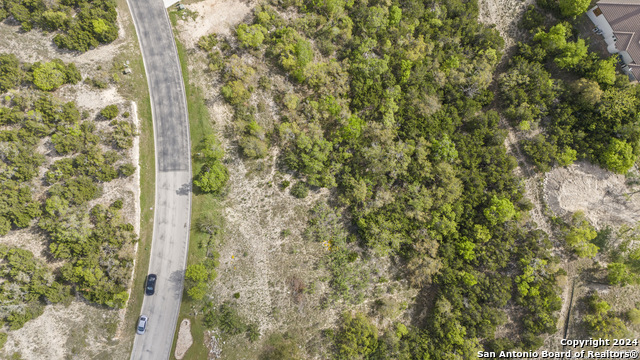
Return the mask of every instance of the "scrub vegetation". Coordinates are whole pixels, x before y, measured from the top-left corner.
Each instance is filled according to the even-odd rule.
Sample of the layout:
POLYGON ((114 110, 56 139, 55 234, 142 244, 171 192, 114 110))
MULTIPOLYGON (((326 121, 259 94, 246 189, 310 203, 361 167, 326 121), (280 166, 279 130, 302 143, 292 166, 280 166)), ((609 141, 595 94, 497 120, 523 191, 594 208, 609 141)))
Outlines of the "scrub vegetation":
MULTIPOLYGON (((134 224, 129 223, 129 210, 135 207, 125 188, 113 191, 110 181, 123 185, 135 174, 136 166, 130 157, 134 137, 138 135, 128 104, 120 101, 103 109, 86 108, 67 98, 72 86, 82 86, 83 75, 74 63, 57 59, 27 63, 10 53, 0 53, 0 236, 6 236, 10 245, 1 246, 2 263, 0 296, 3 300, 0 315, 10 330, 17 330, 43 313, 46 305, 60 303, 69 305, 74 298, 83 297, 87 302, 115 309, 123 308, 127 303, 133 263, 134 247, 138 240, 134 224), (31 252, 35 245, 18 240, 25 231, 46 239, 42 252, 31 252)), ((45 32, 55 32, 54 43, 61 48, 83 51, 114 40, 118 37, 115 5, 113 1, 47 2, 6 1, 0 4, 0 19, 10 25, 21 24, 22 31, 27 32, 36 27, 45 32)), ((20 344, 9 333, 9 342, 14 350, 20 344)), ((112 339, 118 326, 116 321, 108 333, 112 339)))
POLYGON ((0 21, 9 17, 20 24, 22 30, 26 32, 30 31, 34 28, 38 28, 43 31, 59 33, 54 37, 55 44, 61 48, 84 52, 92 48, 114 41, 118 36, 118 27, 116 23, 117 14, 115 0, 63 0, 59 2, 48 2, 41 0, 10 0, 0 3, 0 21))
MULTIPOLYGON (((84 116, 73 101, 67 103, 48 93, 37 91, 19 91, 32 83, 39 88, 45 88, 37 84, 37 69, 35 65, 18 63, 12 55, 0 55, 14 64, 11 73, 19 73, 22 80, 13 82, 14 88, 9 88, 0 108, 0 137, 2 157, 0 179, 3 206, 0 210, 0 234, 5 235, 10 231, 35 225, 49 235, 49 255, 56 259, 67 260, 58 273, 64 283, 73 285, 74 290, 94 302, 112 307, 123 307, 128 297, 127 290, 132 262, 131 254, 125 255, 122 250, 129 249, 136 240, 133 225, 125 222, 120 215, 124 200, 117 200, 108 206, 97 204, 93 201, 101 196, 102 184, 121 177, 131 176, 133 167, 120 151, 131 146, 131 137, 135 135, 135 125, 127 120, 115 120, 98 132, 95 121, 84 116), (31 190, 37 181, 42 181, 46 192, 38 201, 31 190), (45 156, 38 147, 49 142, 54 151, 45 156), (113 138, 129 140, 124 146, 113 138), (32 78, 29 70, 35 68, 32 78), (40 177, 43 167, 45 176, 40 177), (130 131, 121 131, 124 126, 130 131)), ((55 69, 73 69, 71 77, 80 78, 75 66, 54 61, 55 69)))
MULTIPOLYGON (((517 162, 505 149, 507 119, 521 140, 517 147, 541 173, 585 159, 622 175, 632 168, 638 156, 638 88, 616 72, 616 60, 592 52, 573 26, 589 4, 582 1, 539 1, 524 13, 519 26, 527 32, 499 73, 496 69, 503 54, 504 41, 494 28, 477 23, 478 7, 476 1, 317 1, 265 1, 255 7, 250 21, 236 26, 233 35, 209 34, 199 39, 194 58, 206 58, 206 69, 232 114, 230 123, 224 123, 224 134, 238 151, 239 160, 260 170, 276 155, 277 170, 291 176, 277 182, 280 190, 310 204, 306 226, 301 232, 306 253, 320 244, 325 250, 312 264, 321 277, 306 281, 293 277, 290 290, 294 303, 304 307, 300 299, 320 298, 317 311, 332 309, 343 313, 330 327, 300 336, 295 327, 263 327, 260 346, 228 339, 245 333, 249 325, 232 307, 248 306, 237 291, 232 301, 204 295, 205 327, 221 330, 227 342, 263 359, 293 359, 311 357, 346 359, 473 359, 479 351, 526 350, 539 348, 547 337, 560 331, 561 284, 567 281, 561 258, 605 260, 608 281, 617 286, 636 284, 635 239, 605 254, 602 243, 604 234, 580 211, 563 220, 553 217, 553 231, 541 231, 528 214, 534 205, 524 196, 524 183, 516 174, 517 162), (381 293, 388 275, 419 295, 393 302, 381 293), (374 269, 382 262, 391 263, 388 274, 374 269)), ((637 309, 630 309, 627 316, 611 310, 607 302, 591 294, 580 303, 586 310, 581 326, 592 336, 619 336, 627 331, 626 323, 637 320, 637 309)), ((234 171, 216 172, 215 179, 234 181, 234 171)), ((234 265, 218 276, 240 278, 234 265)), ((278 321, 276 306, 269 315, 278 321)), ((280 237, 290 236, 291 230, 284 229, 280 237)), ((242 353, 230 350, 229 359, 242 353)))

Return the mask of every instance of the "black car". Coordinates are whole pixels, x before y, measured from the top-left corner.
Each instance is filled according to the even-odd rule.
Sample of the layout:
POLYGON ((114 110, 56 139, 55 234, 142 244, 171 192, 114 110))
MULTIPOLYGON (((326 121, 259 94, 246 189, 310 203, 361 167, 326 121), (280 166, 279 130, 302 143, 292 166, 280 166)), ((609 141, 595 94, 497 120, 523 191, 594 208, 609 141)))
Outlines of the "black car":
POLYGON ((155 274, 149 274, 147 278, 145 290, 146 295, 153 295, 155 291, 155 289, 157 277, 155 274))

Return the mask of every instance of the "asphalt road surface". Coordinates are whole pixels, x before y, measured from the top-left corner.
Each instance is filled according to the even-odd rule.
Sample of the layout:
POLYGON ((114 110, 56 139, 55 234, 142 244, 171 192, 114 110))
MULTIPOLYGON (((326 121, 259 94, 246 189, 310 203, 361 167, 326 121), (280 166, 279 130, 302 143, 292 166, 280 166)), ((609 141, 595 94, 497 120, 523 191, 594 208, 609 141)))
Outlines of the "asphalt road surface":
MULTIPOLYGON (((141 313, 149 317, 146 333, 135 338, 131 356, 132 360, 160 360, 169 358, 181 302, 190 225, 191 183, 189 128, 184 86, 178 57, 169 20, 162 0, 127 0, 134 21, 142 52, 150 92, 154 129, 156 160, 156 194, 153 236, 149 272, 158 275, 155 294, 144 298, 141 313)), ((132 291, 145 291, 135 287, 132 291)))

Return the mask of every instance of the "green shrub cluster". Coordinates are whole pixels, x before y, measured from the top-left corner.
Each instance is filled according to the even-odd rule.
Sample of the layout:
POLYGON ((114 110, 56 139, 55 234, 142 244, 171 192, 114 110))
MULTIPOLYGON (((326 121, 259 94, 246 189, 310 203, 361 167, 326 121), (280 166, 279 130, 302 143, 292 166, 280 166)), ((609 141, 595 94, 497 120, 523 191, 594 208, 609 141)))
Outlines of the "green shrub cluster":
MULTIPOLYGON (((12 94, 7 107, 0 107, 0 124, 8 126, 0 132, 0 236, 12 229, 25 228, 36 222, 49 238, 49 249, 52 257, 66 260, 62 267, 60 283, 53 283, 54 276, 49 275, 47 285, 51 292, 44 295, 48 301, 57 302, 68 297, 69 288, 68 284, 90 301, 112 307, 123 307, 128 297, 127 292, 133 261, 129 254, 132 244, 137 241, 133 226, 122 220, 122 201, 117 201, 108 208, 98 205, 90 209, 87 204, 101 196, 102 184, 121 176, 131 176, 135 170, 132 164, 121 162, 123 156, 115 150, 103 151, 99 145, 111 143, 113 135, 110 131, 98 134, 93 122, 80 120, 80 112, 74 102, 63 103, 51 95, 38 93, 24 97, 18 93, 12 94), (59 155, 70 155, 57 160, 46 170, 44 179, 48 188, 43 206, 32 197, 31 184, 40 173, 45 157, 37 151, 37 145, 49 140, 59 155)), ((29 302, 18 312, 11 313, 7 321, 18 326, 41 312, 43 297, 40 302, 29 302)), ((116 123, 115 136, 134 136, 130 131, 116 123)))
MULTIPOLYGON (((50 249, 51 253, 55 258, 67 260, 60 270, 64 280, 74 284, 75 290, 92 302, 116 308, 123 308, 128 298, 128 289, 133 259, 121 250, 130 247, 137 239, 132 224, 123 221, 121 212, 122 202, 117 202, 108 207, 96 205, 88 213, 85 206, 75 206, 66 198, 69 194, 63 193, 59 195, 51 195, 46 201, 43 215, 39 221, 39 227, 51 236, 50 249)), ((83 196, 92 196, 84 188, 83 196)), ((78 178, 79 184, 88 178, 78 178)), ((72 198, 77 202, 77 193, 72 198)))
POLYGON ((197 150, 196 159, 202 164, 198 173, 195 178, 194 183, 201 190, 206 193, 219 193, 227 182, 228 178, 228 171, 226 167, 222 162, 224 152, 219 141, 212 135, 207 135, 202 141, 197 150))
POLYGON ((114 146, 118 149, 130 149, 133 145, 133 139, 137 134, 136 126, 133 122, 127 121, 123 121, 113 120, 111 123, 112 128, 111 135, 112 142, 114 146))
POLYGON ((64 0, 50 4, 42 0, 10 0, 0 3, 0 20, 10 16, 20 23, 23 31, 30 31, 33 27, 38 27, 45 31, 61 31, 54 38, 55 43, 58 47, 85 52, 93 47, 114 41, 118 37, 117 15, 115 1, 111 0, 64 0))
POLYGON ((12 180, 5 180, 0 183, 0 236, 5 235, 13 228, 25 228, 31 225, 32 220, 40 216, 41 212, 39 203, 35 201, 29 187, 12 180))
POLYGON ((0 92, 4 92, 18 87, 24 81, 30 81, 38 88, 45 91, 51 91, 56 89, 65 84, 77 84, 81 79, 81 74, 73 63, 66 64, 58 58, 46 63, 37 62, 33 64, 23 64, 12 54, 0 53, 0 92))
POLYGON ((617 339, 627 337, 628 333, 627 329, 622 320, 615 315, 611 310, 611 306, 605 301, 601 299, 598 295, 594 293, 586 299, 589 311, 583 318, 585 324, 591 336, 607 339, 617 339))
POLYGON ((256 159, 266 157, 268 150, 268 146, 266 140, 266 135, 264 129, 253 119, 246 127, 244 136, 240 139, 239 144, 245 157, 256 159))
POLYGON ((216 277, 216 272, 212 269, 208 269, 202 262, 197 264, 193 264, 188 266, 185 274, 187 295, 194 300, 202 300, 206 296, 208 289, 208 283, 216 277))
POLYGON ((64 64, 60 59, 54 59, 53 61, 45 63, 35 63, 31 68, 34 85, 40 89, 46 91, 50 91, 56 89, 64 84, 76 84, 81 80, 81 76, 74 63, 64 64))
POLYGON ((15 55, 2 53, 0 56, 0 93, 4 93, 10 89, 17 87, 25 77, 25 74, 21 66, 20 62, 15 55))
POLYGON ((330 301, 343 300, 352 303, 361 303, 364 298, 364 291, 370 283, 370 275, 363 266, 362 261, 358 261, 359 257, 358 253, 354 251, 354 245, 349 246, 347 242, 347 233, 344 229, 340 220, 341 214, 337 209, 333 209, 325 203, 320 202, 312 208, 308 225, 303 236, 308 240, 321 243, 325 246, 327 253, 320 263, 330 274, 329 284, 332 291, 329 297, 330 301))
POLYGON ((2 262, 0 269, 0 277, 3 281, 0 285, 0 318, 8 324, 11 330, 19 329, 28 321, 39 316, 44 311, 44 305, 48 302, 55 303, 71 301, 70 287, 57 278, 41 260, 36 259, 30 251, 1 245, 0 250, 0 258, 2 262))

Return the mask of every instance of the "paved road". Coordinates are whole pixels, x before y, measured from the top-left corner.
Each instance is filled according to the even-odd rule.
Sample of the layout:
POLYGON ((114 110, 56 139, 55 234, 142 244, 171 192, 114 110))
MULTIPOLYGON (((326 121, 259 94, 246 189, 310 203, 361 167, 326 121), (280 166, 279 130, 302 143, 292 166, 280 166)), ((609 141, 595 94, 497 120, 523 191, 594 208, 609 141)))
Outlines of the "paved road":
POLYGON ((131 356, 131 360, 160 360, 169 358, 182 296, 190 223, 191 187, 190 149, 188 119, 184 87, 176 48, 170 24, 162 0, 127 0, 133 17, 143 56, 150 93, 154 128, 156 159, 156 192, 154 226, 149 273, 158 274, 156 295, 145 296, 141 312, 149 317, 148 327, 145 335, 136 335, 131 356))

